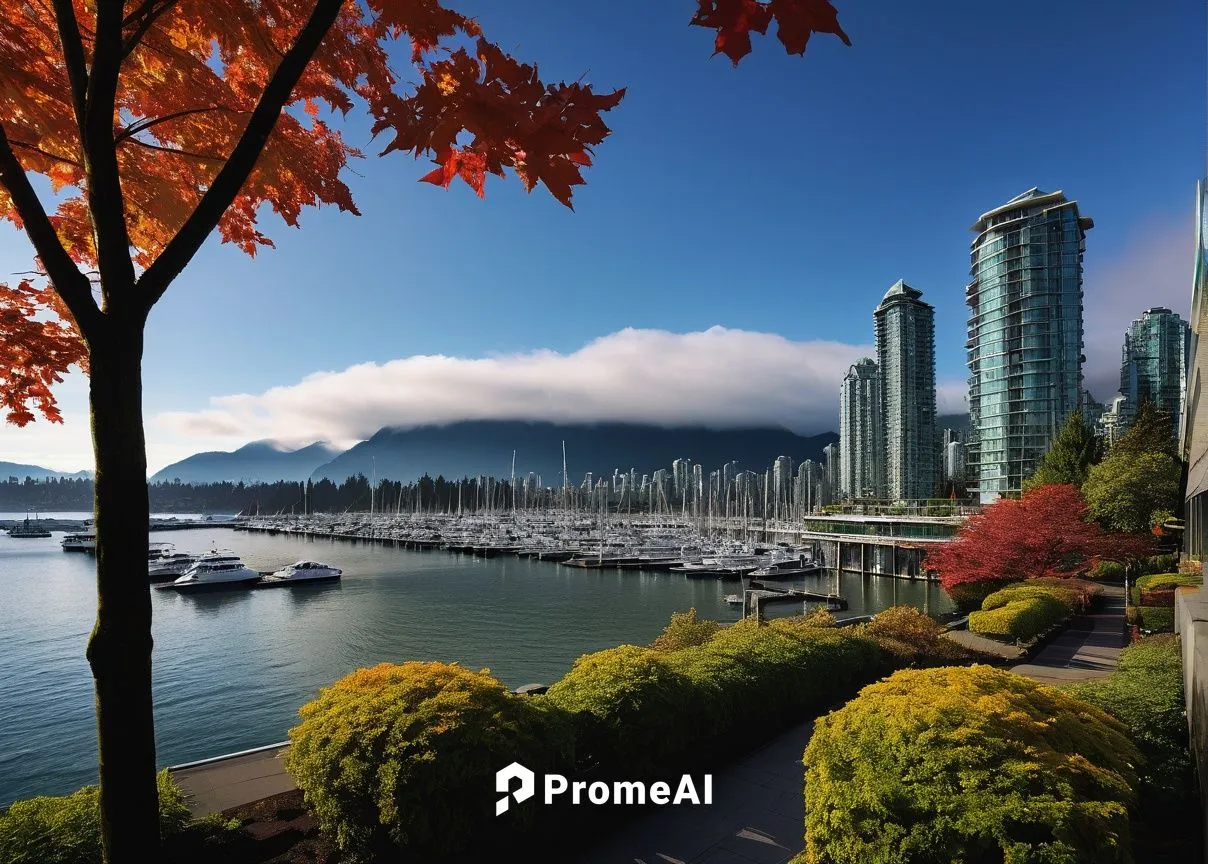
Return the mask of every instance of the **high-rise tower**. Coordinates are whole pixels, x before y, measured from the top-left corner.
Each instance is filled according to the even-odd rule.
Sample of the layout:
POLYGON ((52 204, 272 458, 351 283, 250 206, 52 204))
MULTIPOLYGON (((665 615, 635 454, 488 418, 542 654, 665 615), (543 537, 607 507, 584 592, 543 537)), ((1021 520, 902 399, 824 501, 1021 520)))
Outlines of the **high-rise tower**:
POLYGON ((1068 416, 1080 407, 1082 398, 1083 324, 1082 266, 1086 231, 1093 227, 1093 219, 1081 216, 1076 202, 1067 200, 1061 191, 1047 193, 1035 188, 982 215, 972 227, 976 235, 971 245, 971 281, 965 290, 970 313, 966 346, 969 370, 970 440, 966 455, 982 503, 990 503, 1004 494, 1018 493, 1068 416))

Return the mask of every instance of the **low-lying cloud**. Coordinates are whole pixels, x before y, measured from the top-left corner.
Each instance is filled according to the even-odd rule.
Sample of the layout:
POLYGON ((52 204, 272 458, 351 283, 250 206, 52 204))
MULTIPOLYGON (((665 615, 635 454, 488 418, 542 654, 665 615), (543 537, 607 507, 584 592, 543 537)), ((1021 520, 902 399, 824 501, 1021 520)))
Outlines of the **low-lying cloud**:
MULTIPOLYGON (((755 425, 782 425, 806 435, 836 429, 840 382, 849 366, 873 348, 830 341, 795 342, 774 334, 713 327, 705 331, 681 334, 658 330, 626 329, 595 340, 566 355, 548 350, 472 359, 422 354, 381 364, 360 364, 342 371, 316 373, 293 385, 273 388, 259 395, 244 394, 215 397, 205 411, 159 414, 155 424, 178 434, 243 441, 265 438, 295 444, 322 439, 346 446, 367 437, 383 426, 403 427, 478 419, 544 420, 555 422, 640 422, 661 425, 698 424, 720 428, 755 425)), ((965 411, 963 381, 939 386, 940 413, 965 411)))

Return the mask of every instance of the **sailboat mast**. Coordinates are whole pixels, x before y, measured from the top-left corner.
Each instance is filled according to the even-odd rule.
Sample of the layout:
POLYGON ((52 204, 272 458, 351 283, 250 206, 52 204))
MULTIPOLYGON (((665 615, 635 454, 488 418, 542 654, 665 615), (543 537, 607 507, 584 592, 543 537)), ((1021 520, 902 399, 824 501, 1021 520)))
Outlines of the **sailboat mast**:
POLYGON ((516 450, 513 451, 511 470, 511 487, 512 509, 514 516, 516 509, 515 473, 516 450))

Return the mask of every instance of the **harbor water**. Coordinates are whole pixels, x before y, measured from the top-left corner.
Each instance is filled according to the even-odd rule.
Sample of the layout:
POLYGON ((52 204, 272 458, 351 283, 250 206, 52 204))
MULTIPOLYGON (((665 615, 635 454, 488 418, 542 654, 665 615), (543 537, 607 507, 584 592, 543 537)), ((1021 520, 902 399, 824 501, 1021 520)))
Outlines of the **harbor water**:
MULTIPOLYGON (((731 623, 741 615, 723 596, 741 591, 738 580, 694 579, 678 573, 583 569, 512 556, 480 558, 442 551, 411 551, 366 543, 209 529, 151 533, 151 540, 174 543, 180 551, 233 550, 254 570, 267 571, 304 558, 341 567, 344 578, 333 584, 187 595, 153 589, 154 681, 158 761, 166 766, 282 741, 297 718, 297 709, 324 686, 358 667, 411 660, 456 661, 474 669, 487 668, 509 687, 557 681, 579 655, 624 643, 647 644, 658 635, 673 613, 695 607, 700 616, 731 623)), ((92 681, 84 650, 95 616, 95 561, 91 555, 61 551, 61 531, 46 539, 0 537, 0 805, 36 794, 63 794, 96 780, 96 746, 92 681)), ((837 587, 850 604, 845 615, 869 614, 899 603, 913 605, 939 615, 952 606, 937 584, 844 574, 837 587)), ((781 583, 817 591, 836 590, 834 574, 781 583)), ((769 606, 770 616, 801 613, 802 604, 769 606)))

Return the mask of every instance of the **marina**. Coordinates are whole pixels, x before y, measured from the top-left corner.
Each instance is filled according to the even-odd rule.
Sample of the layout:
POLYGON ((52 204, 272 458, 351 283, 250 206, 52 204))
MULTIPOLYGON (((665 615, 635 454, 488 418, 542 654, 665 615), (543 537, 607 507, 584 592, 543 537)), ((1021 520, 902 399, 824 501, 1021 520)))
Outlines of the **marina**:
MULTIPOLYGON (((342 578, 313 584, 206 592, 152 591, 157 758, 164 767, 282 741, 297 718, 297 709, 334 681, 359 667, 412 660, 441 660, 489 670, 510 688, 559 680, 580 655, 622 644, 650 644, 675 613, 695 608, 699 616, 728 624, 740 619, 743 605, 725 599, 748 588, 736 577, 691 578, 681 573, 617 567, 587 568, 561 566, 556 559, 567 553, 535 549, 491 556, 438 549, 433 542, 409 548, 381 542, 214 526, 185 533, 152 532, 149 540, 185 551, 229 550, 258 575, 279 571, 288 562, 325 562, 342 571, 342 578)), ((0 731, 0 805, 27 795, 65 793, 95 780, 95 723, 92 682, 85 651, 96 613, 95 558, 62 551, 60 531, 47 539, 15 539, 0 533, 0 710, 7 719, 0 731)), ((952 606, 936 583, 818 571, 782 580, 756 580, 767 586, 843 596, 851 619, 904 603, 944 616, 952 606)), ((802 613, 826 605, 793 596, 765 605, 768 618, 802 613)))

